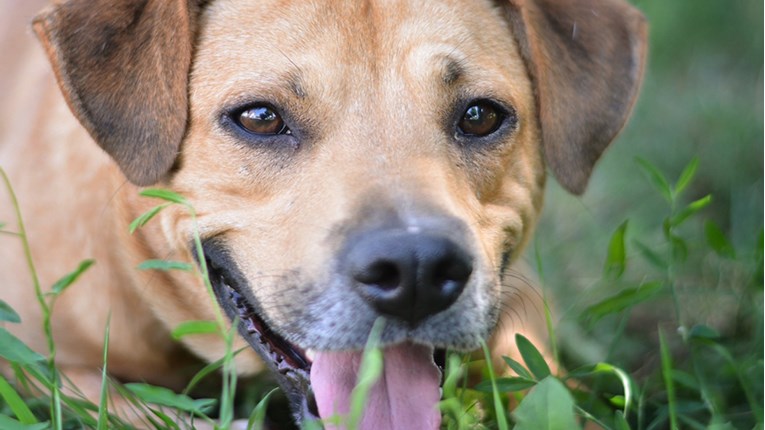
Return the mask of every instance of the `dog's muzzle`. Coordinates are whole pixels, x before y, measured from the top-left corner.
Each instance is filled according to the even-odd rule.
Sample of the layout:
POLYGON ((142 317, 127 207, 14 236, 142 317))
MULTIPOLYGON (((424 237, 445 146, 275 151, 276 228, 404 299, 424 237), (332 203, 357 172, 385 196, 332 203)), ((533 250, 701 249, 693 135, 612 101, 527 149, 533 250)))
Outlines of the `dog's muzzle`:
MULTIPOLYGON (((369 305, 366 311, 360 309, 356 312, 373 312, 398 326, 416 330, 430 317, 450 308, 464 291, 473 271, 473 256, 447 233, 400 228, 366 230, 349 238, 336 263, 338 277, 342 277, 348 292, 369 305)), ((248 282, 239 270, 223 242, 212 239, 204 242, 203 248, 213 288, 221 306, 232 320, 239 320, 238 330, 273 371, 286 394, 298 421, 348 413, 351 395, 356 383, 362 354, 360 348, 336 351, 318 351, 310 355, 303 349, 287 340, 269 325, 266 315, 248 282)), ((437 429, 441 420, 436 406, 440 398, 440 386, 445 350, 403 340, 386 346, 383 350, 383 373, 381 381, 371 390, 361 429, 401 428, 402 419, 416 429, 437 429)))

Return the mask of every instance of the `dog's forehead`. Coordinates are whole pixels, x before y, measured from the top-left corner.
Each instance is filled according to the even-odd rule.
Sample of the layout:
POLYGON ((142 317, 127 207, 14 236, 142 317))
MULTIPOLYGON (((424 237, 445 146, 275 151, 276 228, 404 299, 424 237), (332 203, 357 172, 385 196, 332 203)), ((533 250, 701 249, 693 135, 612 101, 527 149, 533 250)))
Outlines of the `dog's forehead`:
MULTIPOLYGON (((217 77, 216 91, 233 94, 277 86, 296 96, 315 95, 326 100, 343 98, 334 89, 340 88, 355 95, 383 88, 394 96, 403 90, 408 94, 434 94, 406 87, 418 81, 447 86, 467 74, 473 76, 473 82, 503 83, 515 92, 527 90, 526 85, 508 81, 507 76, 525 76, 525 70, 505 21, 490 2, 482 0, 405 1, 381 0, 355 1, 279 1, 217 0, 208 6, 202 18, 202 28, 194 71, 209 87, 217 77), (243 84, 251 84, 256 88, 242 89, 243 84), (227 70, 225 77, 215 71, 227 70)), ((385 94, 366 94, 375 99, 385 94)))

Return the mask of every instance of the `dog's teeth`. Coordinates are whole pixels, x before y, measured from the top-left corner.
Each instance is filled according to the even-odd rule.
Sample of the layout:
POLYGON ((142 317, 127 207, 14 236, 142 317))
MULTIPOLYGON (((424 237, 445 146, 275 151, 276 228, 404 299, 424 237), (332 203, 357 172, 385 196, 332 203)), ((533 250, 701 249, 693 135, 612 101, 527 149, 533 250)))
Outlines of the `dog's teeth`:
POLYGON ((307 349, 306 351, 305 349, 305 355, 309 360, 314 361, 316 351, 311 349, 307 349))

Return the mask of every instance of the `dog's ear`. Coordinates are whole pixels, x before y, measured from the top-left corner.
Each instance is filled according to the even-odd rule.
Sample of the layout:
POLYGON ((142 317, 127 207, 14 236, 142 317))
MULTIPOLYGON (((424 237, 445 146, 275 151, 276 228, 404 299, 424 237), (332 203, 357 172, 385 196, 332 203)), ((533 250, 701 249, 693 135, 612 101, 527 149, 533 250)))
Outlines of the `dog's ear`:
POLYGON ((636 99, 645 62, 647 26, 643 15, 623 0, 509 0, 504 4, 510 24, 534 84, 541 126, 545 159, 558 180, 570 193, 581 194, 584 190, 595 163, 624 125, 636 99))
POLYGON ((33 27, 43 44, 65 97, 72 111, 94 139, 117 163, 129 181, 139 185, 149 185, 161 180, 172 167, 186 128, 188 107, 187 84, 192 52, 194 10, 189 0, 65 0, 42 12, 33 20, 33 27))

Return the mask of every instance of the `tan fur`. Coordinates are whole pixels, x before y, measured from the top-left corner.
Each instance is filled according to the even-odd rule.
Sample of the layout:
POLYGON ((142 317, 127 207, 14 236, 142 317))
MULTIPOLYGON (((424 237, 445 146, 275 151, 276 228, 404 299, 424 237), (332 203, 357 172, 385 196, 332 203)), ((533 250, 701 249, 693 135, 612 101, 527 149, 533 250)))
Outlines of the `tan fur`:
MULTIPOLYGON (((485 297, 504 300, 498 354, 506 353, 515 330, 541 340, 544 332, 540 296, 522 281, 503 292, 497 271, 504 251, 516 259, 531 235, 542 204, 546 157, 558 177, 573 191, 581 192, 594 162, 621 127, 633 103, 642 68, 644 30, 641 18, 620 2, 606 1, 610 19, 622 19, 630 25, 626 36, 600 50, 603 39, 595 36, 604 20, 573 14, 585 46, 556 48, 571 65, 553 64, 549 31, 539 24, 540 7, 570 13, 562 1, 512 1, 497 9, 485 1, 403 2, 339 2, 216 0, 200 12, 180 1, 149 0, 145 20, 136 25, 137 32, 155 31, 157 19, 173 31, 174 47, 167 47, 167 34, 151 37, 151 67, 135 61, 135 49, 120 51, 119 43, 129 45, 148 36, 131 32, 113 44, 119 54, 103 68, 80 44, 62 42, 73 30, 66 23, 82 14, 120 23, 132 13, 98 1, 83 10, 78 1, 64 2, 74 13, 51 8, 35 22, 67 100, 62 97, 42 64, 40 49, 23 50, 21 57, 35 58, 33 67, 14 79, 18 93, 33 95, 44 101, 23 112, 13 112, 18 124, 3 123, 0 160, 17 190, 42 286, 47 287, 86 258, 94 258, 97 264, 58 300, 53 321, 59 364, 73 374, 100 367, 104 324, 111 314, 110 372, 121 378, 181 387, 195 366, 183 347, 207 361, 219 359, 224 345, 214 337, 188 337, 180 345, 169 340, 169 330, 187 320, 213 319, 213 305, 195 275, 138 271, 133 268, 144 259, 161 258, 193 262, 188 244, 194 227, 186 211, 173 206, 133 236, 126 233, 129 222, 157 202, 138 197, 138 185, 156 184, 183 194, 197 210, 199 231, 205 237, 225 237, 239 268, 262 295, 278 305, 267 309, 269 320, 286 325, 300 303, 322 295, 347 229, 367 225, 390 211, 409 224, 448 215, 465 223, 478 262, 474 275, 492 287, 485 297), (491 97, 511 103, 519 119, 518 128, 496 147, 467 157, 442 126, 459 94, 455 87, 476 97, 491 97), (219 120, 224 106, 260 99, 289 109, 294 121, 311 127, 298 150, 249 146, 221 128, 219 120), (585 73, 598 87, 568 88, 562 68, 570 74, 585 73), (456 86, 443 82, 449 57, 465 64, 456 86), (630 73, 612 99, 601 88, 626 70, 630 73), (102 129, 104 118, 128 122, 112 134, 102 129), (584 66, 572 55, 605 52, 604 56, 584 66), (122 76, 140 77, 141 86, 116 89, 122 76), (607 130, 591 119, 614 106, 619 107, 606 116, 607 130), (573 150, 560 136, 575 128, 573 150), (604 97, 577 97, 576 91, 591 91, 604 97), (606 82, 590 74, 607 70, 606 82), (588 99, 591 104, 584 115, 578 111, 588 99)), ((46 350, 30 279, 18 240, 0 235, 0 296, 19 312, 25 324, 5 326, 38 351, 46 350)), ((249 348, 236 359, 241 373, 254 373, 263 366, 249 348)), ((8 221, 7 231, 17 230, 6 192, 0 189, 0 221, 8 221)), ((93 31, 92 39, 100 37, 103 25, 76 31, 93 31)))

